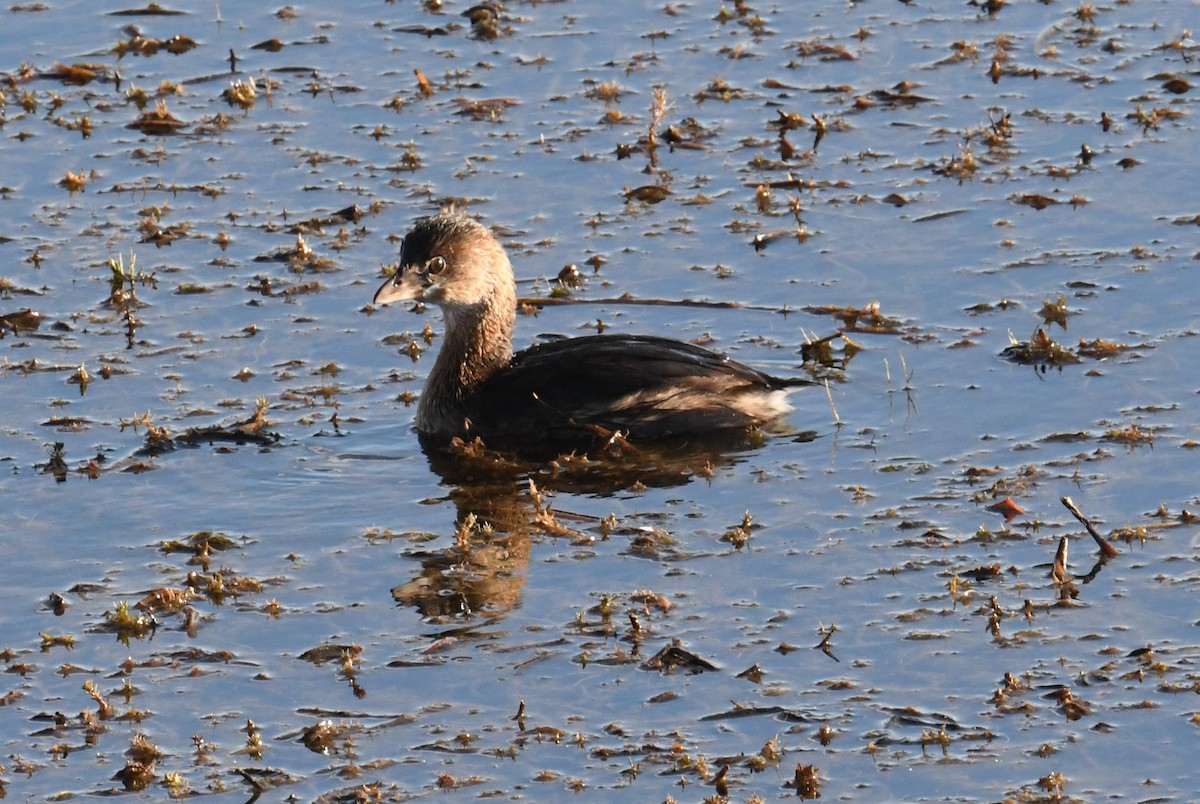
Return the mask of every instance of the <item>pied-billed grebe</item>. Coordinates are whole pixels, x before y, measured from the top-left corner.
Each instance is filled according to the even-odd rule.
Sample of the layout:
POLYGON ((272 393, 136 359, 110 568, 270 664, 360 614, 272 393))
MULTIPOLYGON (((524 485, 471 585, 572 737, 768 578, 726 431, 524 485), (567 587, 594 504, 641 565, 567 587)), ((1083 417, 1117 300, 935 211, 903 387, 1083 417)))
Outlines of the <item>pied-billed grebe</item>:
POLYGON ((403 240, 399 270, 376 291, 374 305, 414 299, 440 306, 445 316, 445 338, 418 402, 415 424, 422 437, 446 444, 451 436, 481 436, 485 441, 506 443, 579 441, 620 432, 634 439, 655 439, 764 425, 790 410, 786 399, 788 388, 808 381, 776 378, 694 345, 661 337, 622 335, 599 335, 553 340, 513 354, 512 336, 516 312, 516 288, 511 264, 501 244, 487 228, 464 216, 442 215, 419 220, 403 240))

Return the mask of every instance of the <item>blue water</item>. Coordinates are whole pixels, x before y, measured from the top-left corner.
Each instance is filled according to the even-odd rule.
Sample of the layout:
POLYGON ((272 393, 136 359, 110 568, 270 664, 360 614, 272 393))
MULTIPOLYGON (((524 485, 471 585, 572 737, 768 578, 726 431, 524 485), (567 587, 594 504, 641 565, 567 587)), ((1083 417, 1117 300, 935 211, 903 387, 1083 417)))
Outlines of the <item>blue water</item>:
POLYGON ((987 801, 1049 794, 1039 781, 1061 771, 1065 795, 1188 798, 1197 782, 1183 745, 1193 738, 1195 527, 1181 512, 1196 509, 1194 335, 1196 91, 1167 92, 1163 74, 1193 75, 1186 2, 1096 7, 1012 2, 990 17, 974 5, 772 4, 753 8, 568 3, 510 3, 494 42, 474 38, 462 4, 273 9, 245 4, 177 6, 183 16, 113 16, 114 3, 6 8, 0 28, 0 134, 0 316, 28 307, 45 316, 41 329, 0 339, 0 540, 5 668, 0 715, 4 792, 27 799, 110 791, 135 733, 162 748, 145 800, 184 790, 245 798, 252 790, 236 769, 275 769, 291 779, 266 793, 312 800, 366 784, 388 800, 441 790, 555 800, 567 794, 703 800, 726 763, 731 798, 790 796, 796 764, 817 766, 823 798, 987 801), (402 393, 418 394, 433 351, 412 362, 402 347, 440 317, 366 305, 412 219, 454 203, 503 232, 525 297, 546 296, 561 267, 575 262, 587 278, 577 297, 739 302, 741 309, 608 303, 553 307, 518 320, 519 347, 546 333, 652 332, 696 340, 779 375, 800 372, 800 346, 841 326, 823 307, 878 308, 897 323, 889 332, 847 332, 862 348, 826 391, 805 389, 789 421, 816 441, 775 438, 669 487, 563 488, 543 498, 561 529, 541 526, 524 478, 484 488, 440 478, 418 448, 402 393), (104 624, 115 605, 216 572, 258 583, 220 602, 196 596, 194 636, 169 612, 153 635, 122 642, 104 624), (1104 534, 1127 524, 1148 528, 1062 607, 1048 575, 1060 536, 1070 536, 1070 571, 1089 572, 1095 546, 1057 500, 1070 494, 1104 534), (1128 347, 1111 358, 1043 369, 1000 357, 1012 340, 1027 340, 1062 293, 1069 327, 1046 327, 1065 348, 1098 338, 1128 347), (217 443, 144 457, 145 418, 172 433, 248 417, 263 396, 276 445, 217 443), (107 259, 132 255, 157 284, 139 284, 134 343, 109 299, 107 259), (167 138, 133 131, 130 85, 157 94, 189 127, 167 138), (297 245, 293 225, 358 204, 362 220, 308 225, 304 240, 326 262, 292 267, 272 257, 297 245), (674 640, 719 670, 662 674, 641 664, 674 640), (189 53, 114 56, 132 23, 143 37, 195 39, 189 53), (161 545, 216 530, 237 544, 202 564, 161 545), (668 98, 654 166, 644 149, 617 157, 646 134, 655 87, 668 98), (454 533, 468 513, 522 526, 457 547, 454 533), (99 64, 104 78, 78 87, 46 74, 57 64, 99 64), (301 731, 325 719, 339 732, 329 756, 304 748, 301 731), (89 733, 78 714, 97 711, 86 678, 114 705, 114 717, 89 733), (231 81, 254 79, 259 95, 246 111, 221 98, 231 81), (783 160, 774 123, 782 112, 806 117, 783 160), (465 101, 512 100, 494 120, 459 114, 465 101), (353 646, 353 665, 300 659, 307 650, 353 646), (626 201, 628 190, 658 183, 672 192, 656 206, 626 201), (1090 712, 1072 721, 1051 695, 1065 684, 1090 712), (1008 495, 1027 512, 1008 524, 984 507, 1008 495), (777 738, 783 755, 755 773, 745 759, 777 738), (167 246, 142 241, 151 219, 183 234, 167 246), (1153 433, 1152 444, 1105 440, 1131 424, 1153 433), (749 513, 755 526, 742 549, 722 538, 749 513), (56 442, 63 442, 66 482, 43 471, 56 442), (1008 113, 1012 136, 988 145, 988 129, 1008 113), (246 751, 248 719, 267 747, 260 758, 246 751), (971 174, 944 175, 968 150, 978 164, 971 174), (795 178, 801 185, 775 188, 760 209, 755 188, 795 178), (68 171, 87 177, 82 193, 59 186, 68 171), (1019 201, 1029 193, 1063 202, 1038 210, 1019 201), (1007 671, 1026 686, 996 701, 1007 671), (93 378, 84 393, 69 381, 81 363, 93 378), (665 127, 698 134, 671 150, 665 127), (74 646, 42 648, 42 635, 74 637, 74 646), (1002 570, 993 580, 963 580, 991 563, 1002 570), (55 591, 70 605, 58 618, 46 604, 55 591), (429 592, 417 609, 408 593, 424 578, 429 592), (608 104, 593 89, 609 81, 619 94, 608 104), (812 154, 814 114, 828 130, 812 154), (412 24, 447 30, 430 36, 399 30, 412 24), (992 596, 1006 615, 988 631, 992 596), (783 235, 756 252, 755 234, 783 235), (63 126, 88 117, 91 136, 63 126), (831 625, 830 655, 814 648, 831 625), (436 89, 423 98, 414 69, 436 89), (251 48, 277 37, 280 52, 251 48))

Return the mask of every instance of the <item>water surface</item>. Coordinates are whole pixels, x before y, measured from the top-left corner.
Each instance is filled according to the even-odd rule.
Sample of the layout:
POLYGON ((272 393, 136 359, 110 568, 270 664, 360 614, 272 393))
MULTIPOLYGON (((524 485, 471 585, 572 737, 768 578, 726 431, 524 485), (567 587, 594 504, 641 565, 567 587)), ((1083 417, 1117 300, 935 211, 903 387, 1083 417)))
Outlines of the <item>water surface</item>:
POLYGON ((641 800, 764 800, 816 792, 793 781, 810 768, 822 797, 845 800, 1188 799, 1194 792, 1196 610, 1194 276, 1197 257, 1194 3, 816 4, 513 3, 472 25, 463 3, 264 8, 253 4, 169 6, 170 15, 97 2, 9 6, 0 25, 3 175, 0 179, 1 557, 4 569, 3 791, 27 799, 131 789, 149 801, 168 794, 398 800, 433 794, 558 800, 569 793, 641 800), (768 438, 760 447, 687 463, 640 485, 554 482, 547 471, 469 484, 434 472, 411 431, 412 404, 438 345, 439 316, 367 305, 411 220, 453 205, 500 231, 527 299, 550 297, 564 264, 580 266, 584 285, 518 323, 518 347, 549 333, 651 332, 700 341, 772 373, 828 375, 831 390, 806 389, 789 423, 817 439, 768 438), (184 597, 190 614, 158 608, 157 624, 114 628, 113 613, 157 590, 184 597), (1095 569, 1097 546, 1058 500, 1068 494, 1122 554, 1095 569), (836 366, 800 365, 804 342, 843 332, 861 352, 834 337, 836 366), (128 127, 159 102, 182 126, 168 135, 128 127), (265 422, 250 439, 233 437, 262 399, 265 422), (1004 353, 1043 334, 1059 351, 1004 353), (1063 536, 1071 584, 1051 577, 1063 536), (115 298, 109 259, 134 271, 115 298), (664 668, 650 660, 674 644, 683 663, 664 668), (1022 510, 1009 520, 989 507, 1008 497, 1022 510), (168 451, 163 446, 197 428, 218 428, 168 451), (223 535, 200 557, 171 542, 202 543, 223 535))

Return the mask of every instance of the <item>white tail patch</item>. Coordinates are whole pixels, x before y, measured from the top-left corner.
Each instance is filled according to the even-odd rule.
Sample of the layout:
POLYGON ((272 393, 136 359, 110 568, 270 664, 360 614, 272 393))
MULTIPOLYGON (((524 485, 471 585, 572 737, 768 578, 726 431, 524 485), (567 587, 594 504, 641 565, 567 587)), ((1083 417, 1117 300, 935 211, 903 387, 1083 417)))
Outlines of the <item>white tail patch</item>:
POLYGON ((663 411, 685 412, 689 411, 700 412, 722 408, 742 415, 750 419, 763 422, 778 418, 790 412, 793 408, 789 399, 790 393, 797 389, 781 389, 765 391, 761 389, 729 392, 693 385, 636 392, 614 401, 613 410, 623 411, 641 408, 652 408, 663 411))

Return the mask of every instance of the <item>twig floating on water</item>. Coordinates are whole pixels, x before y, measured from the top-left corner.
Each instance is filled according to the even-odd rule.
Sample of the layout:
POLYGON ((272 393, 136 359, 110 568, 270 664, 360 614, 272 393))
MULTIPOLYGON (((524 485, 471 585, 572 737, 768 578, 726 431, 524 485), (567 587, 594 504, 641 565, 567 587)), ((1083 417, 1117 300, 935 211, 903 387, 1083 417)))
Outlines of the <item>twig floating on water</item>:
POLYGON ((1080 511, 1073 502, 1069 496, 1064 496, 1061 500, 1062 504, 1081 522, 1097 544, 1102 555, 1106 558, 1111 558, 1120 554, 1118 550, 1105 540, 1092 524, 1080 511))

